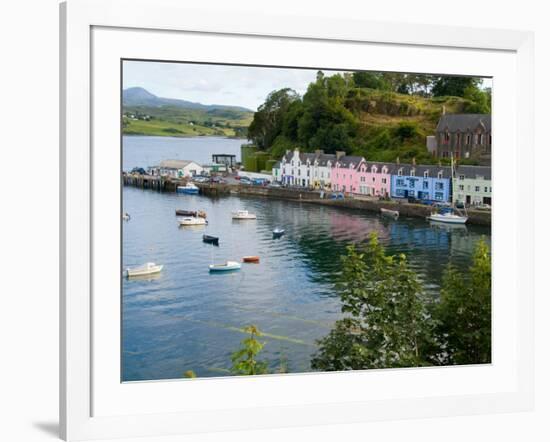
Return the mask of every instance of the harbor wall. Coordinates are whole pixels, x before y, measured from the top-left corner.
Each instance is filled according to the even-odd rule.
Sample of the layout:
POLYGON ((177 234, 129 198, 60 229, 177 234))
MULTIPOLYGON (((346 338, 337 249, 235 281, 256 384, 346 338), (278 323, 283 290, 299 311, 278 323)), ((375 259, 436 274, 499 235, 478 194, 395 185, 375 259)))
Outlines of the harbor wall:
MULTIPOLYGON (((283 188, 236 184, 197 183, 201 193, 208 196, 220 196, 234 194, 249 196, 303 201, 308 203, 374 212, 378 213, 381 208, 399 211, 400 215, 405 216, 425 218, 433 211, 430 206, 393 200, 389 201, 356 197, 347 197, 343 199, 330 199, 330 193, 325 193, 321 199, 321 192, 312 190, 292 188, 283 188)), ((176 192, 177 186, 185 185, 186 180, 176 180, 159 177, 124 175, 122 184, 159 191, 176 192)), ((468 224, 491 226, 491 211, 468 210, 468 224)))

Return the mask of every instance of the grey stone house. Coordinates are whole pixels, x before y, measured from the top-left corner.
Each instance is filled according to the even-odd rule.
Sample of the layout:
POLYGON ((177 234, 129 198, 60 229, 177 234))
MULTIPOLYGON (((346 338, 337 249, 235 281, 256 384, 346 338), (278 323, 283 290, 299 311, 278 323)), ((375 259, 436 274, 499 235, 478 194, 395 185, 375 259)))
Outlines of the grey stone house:
POLYGON ((436 144, 435 155, 439 158, 450 158, 453 154, 455 159, 470 159, 478 161, 482 165, 491 165, 491 147, 492 143, 491 128, 491 114, 445 114, 441 116, 436 129, 436 144))

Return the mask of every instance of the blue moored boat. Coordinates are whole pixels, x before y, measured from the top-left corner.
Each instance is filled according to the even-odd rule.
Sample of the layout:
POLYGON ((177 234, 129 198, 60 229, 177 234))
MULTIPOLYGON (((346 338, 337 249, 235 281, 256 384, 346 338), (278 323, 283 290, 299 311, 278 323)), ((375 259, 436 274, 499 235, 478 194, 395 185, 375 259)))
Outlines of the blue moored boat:
POLYGON ((192 183, 188 183, 184 186, 179 186, 177 187, 177 191, 178 193, 191 194, 198 194, 199 192, 199 188, 195 185, 192 183))

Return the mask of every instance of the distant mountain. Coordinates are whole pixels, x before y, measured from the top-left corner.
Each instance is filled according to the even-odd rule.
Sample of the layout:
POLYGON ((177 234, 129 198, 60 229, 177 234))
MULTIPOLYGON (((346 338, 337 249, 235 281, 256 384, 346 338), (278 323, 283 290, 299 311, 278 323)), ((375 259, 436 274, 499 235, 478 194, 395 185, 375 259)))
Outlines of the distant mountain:
POLYGON ((202 110, 207 112, 212 111, 224 111, 229 110, 245 112, 252 112, 251 110, 246 108, 237 106, 219 105, 214 104, 210 105, 206 105, 199 103, 179 99, 165 98, 159 97, 153 94, 141 87, 134 87, 123 90, 123 106, 130 107, 142 106, 155 107, 164 107, 168 106, 189 109, 202 110))

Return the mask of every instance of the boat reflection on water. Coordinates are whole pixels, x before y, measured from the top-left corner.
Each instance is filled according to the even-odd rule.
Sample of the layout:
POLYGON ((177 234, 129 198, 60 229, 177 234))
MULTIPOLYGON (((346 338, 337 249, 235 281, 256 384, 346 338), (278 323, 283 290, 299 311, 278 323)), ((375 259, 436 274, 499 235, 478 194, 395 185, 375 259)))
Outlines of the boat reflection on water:
POLYGON ((435 221, 430 221, 430 227, 435 229, 439 229, 448 232, 468 232, 468 227, 464 224, 457 224, 447 223, 435 221))

